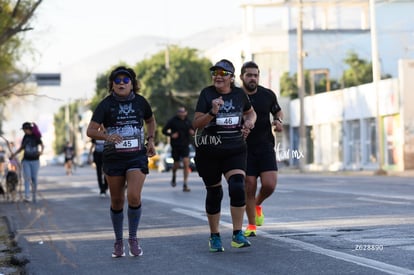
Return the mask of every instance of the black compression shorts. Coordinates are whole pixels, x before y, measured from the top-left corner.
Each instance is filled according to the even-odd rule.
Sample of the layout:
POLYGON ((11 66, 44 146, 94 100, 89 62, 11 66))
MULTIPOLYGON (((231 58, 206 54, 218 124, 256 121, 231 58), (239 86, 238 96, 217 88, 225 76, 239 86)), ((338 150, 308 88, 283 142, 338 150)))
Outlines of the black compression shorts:
POLYGON ((231 170, 238 169, 245 171, 246 167, 246 161, 247 153, 246 148, 247 147, 243 146, 238 148, 229 150, 213 150, 209 148, 198 148, 196 152, 195 163, 196 163, 197 171, 199 175, 203 180, 206 186, 210 186, 216 184, 221 181, 222 175, 231 170))

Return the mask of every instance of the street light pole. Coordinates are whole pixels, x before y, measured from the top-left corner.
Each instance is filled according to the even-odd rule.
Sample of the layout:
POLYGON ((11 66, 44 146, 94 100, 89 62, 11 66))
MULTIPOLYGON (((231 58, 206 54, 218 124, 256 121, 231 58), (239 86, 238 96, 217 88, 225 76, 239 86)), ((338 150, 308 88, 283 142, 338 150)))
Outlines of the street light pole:
POLYGON ((369 4, 370 10, 370 23, 371 31, 370 29, 371 39, 371 43, 372 65, 373 81, 373 85, 376 95, 376 128, 378 145, 377 146, 378 150, 377 154, 379 167, 375 174, 380 175, 384 175, 388 173, 383 169, 384 161, 384 143, 383 139, 381 118, 380 111, 380 104, 378 84, 381 79, 379 58, 377 36, 376 14, 375 9, 375 0, 370 0, 369 4))
POLYGON ((306 141, 306 134, 304 118, 304 104, 305 84, 303 64, 304 53, 303 50, 303 11, 302 0, 298 0, 298 10, 297 33, 297 57, 298 61, 297 78, 298 93, 300 105, 300 115, 299 138, 299 148, 303 153, 304 158, 299 159, 299 168, 301 172, 304 172, 306 161, 307 154, 306 141))

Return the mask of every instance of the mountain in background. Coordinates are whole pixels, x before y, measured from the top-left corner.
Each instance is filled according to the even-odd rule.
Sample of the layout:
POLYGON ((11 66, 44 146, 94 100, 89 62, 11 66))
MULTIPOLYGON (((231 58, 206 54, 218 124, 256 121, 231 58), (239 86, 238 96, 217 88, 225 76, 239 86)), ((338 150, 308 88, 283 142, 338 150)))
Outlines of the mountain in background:
POLYGON ((96 78, 99 74, 104 73, 113 66, 121 62, 125 62, 131 66, 145 59, 149 58, 153 55, 165 49, 168 44, 172 44, 184 47, 196 48, 202 52, 224 41, 228 35, 228 31, 232 27, 221 27, 212 29, 181 39, 169 39, 164 37, 152 36, 140 36, 126 41, 118 45, 99 52, 81 60, 73 63, 62 68, 61 76, 62 80, 60 90, 60 96, 65 97, 69 97, 72 99, 83 98, 87 99, 92 97, 95 92, 95 82, 96 78))
MULTIPOLYGON (((9 101, 4 110, 5 116, 3 123, 3 131, 8 138, 18 143, 21 136, 21 124, 25 121, 33 121, 37 122, 43 134, 45 143, 49 145, 47 147, 50 151, 54 136, 53 119, 55 113, 63 106, 78 99, 89 100, 95 94, 96 78, 99 74, 105 73, 113 66, 121 62, 125 62, 131 66, 165 49, 167 44, 174 44, 183 47, 187 47, 199 49, 201 53, 222 43, 229 37, 229 30, 234 30, 237 28, 228 26, 208 30, 180 39, 169 39, 164 37, 152 36, 139 36, 135 38, 127 40, 114 47, 98 51, 94 54, 65 66, 61 69, 61 86, 38 86, 37 96, 19 97, 9 101)), ((234 31, 231 35, 232 36, 238 32, 234 31)), ((52 152, 45 152, 51 155, 52 152)), ((58 72, 48 72, 51 73, 60 73, 58 72)))

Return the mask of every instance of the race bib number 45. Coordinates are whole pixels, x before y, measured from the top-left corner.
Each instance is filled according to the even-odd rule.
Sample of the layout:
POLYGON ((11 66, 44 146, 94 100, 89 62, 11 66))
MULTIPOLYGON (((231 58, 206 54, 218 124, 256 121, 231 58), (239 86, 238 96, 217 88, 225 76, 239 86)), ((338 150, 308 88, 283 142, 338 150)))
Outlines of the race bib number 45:
POLYGON ((216 125, 225 126, 231 126, 238 125, 239 123, 239 117, 237 116, 233 116, 229 117, 217 117, 216 120, 216 125))
POLYGON ((115 145, 115 148, 120 149, 129 149, 138 148, 139 146, 138 139, 131 139, 127 140, 123 140, 122 142, 115 145))

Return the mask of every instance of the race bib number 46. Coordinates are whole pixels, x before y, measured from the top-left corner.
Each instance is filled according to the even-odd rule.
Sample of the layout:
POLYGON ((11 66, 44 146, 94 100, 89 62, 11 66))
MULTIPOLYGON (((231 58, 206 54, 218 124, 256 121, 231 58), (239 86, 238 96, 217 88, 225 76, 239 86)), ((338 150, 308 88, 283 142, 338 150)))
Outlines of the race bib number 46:
POLYGON ((229 117, 217 117, 216 120, 216 125, 225 126, 231 126, 238 125, 239 123, 239 117, 237 116, 233 116, 229 117))

